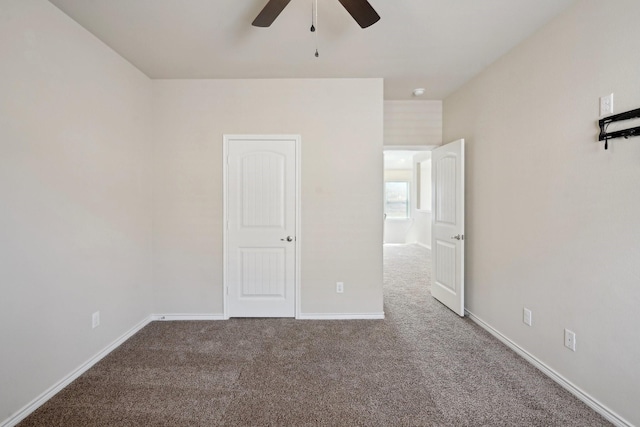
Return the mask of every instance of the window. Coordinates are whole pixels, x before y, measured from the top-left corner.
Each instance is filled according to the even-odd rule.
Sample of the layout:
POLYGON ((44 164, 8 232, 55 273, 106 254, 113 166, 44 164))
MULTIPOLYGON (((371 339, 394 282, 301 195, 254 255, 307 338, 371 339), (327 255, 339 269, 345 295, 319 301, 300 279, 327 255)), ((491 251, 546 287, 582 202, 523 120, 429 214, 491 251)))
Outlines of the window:
POLYGON ((409 182, 403 181, 390 181, 385 183, 385 213, 387 218, 405 219, 409 218, 409 182))

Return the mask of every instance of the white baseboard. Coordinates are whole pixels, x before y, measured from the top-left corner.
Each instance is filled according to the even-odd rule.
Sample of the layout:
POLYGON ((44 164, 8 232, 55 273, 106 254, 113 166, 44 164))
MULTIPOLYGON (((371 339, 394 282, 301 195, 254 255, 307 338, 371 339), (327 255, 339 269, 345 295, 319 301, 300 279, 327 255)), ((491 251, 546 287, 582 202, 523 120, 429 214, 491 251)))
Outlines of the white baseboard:
POLYGON ((132 336, 148 324, 152 319, 147 317, 121 336, 70 373, 7 419, 0 423, 0 427, 13 427, 23 420, 56 394, 88 370, 94 365, 132 336))
POLYGON ((429 250, 431 250, 431 246, 420 242, 416 242, 416 244, 429 250))
POLYGON ((150 316, 152 321, 181 321, 204 320, 225 320, 224 315, 220 314, 154 314, 150 316))
POLYGON ((310 313, 298 314, 295 319, 306 320, 381 320, 385 318, 384 312, 380 313, 359 313, 355 314, 337 313, 310 313))
POLYGON ((465 309, 466 315, 473 321, 510 348, 542 372, 579 399, 606 419, 615 425, 621 427, 633 427, 633 425, 594 398, 557 372, 531 354, 487 323, 472 313, 465 309))

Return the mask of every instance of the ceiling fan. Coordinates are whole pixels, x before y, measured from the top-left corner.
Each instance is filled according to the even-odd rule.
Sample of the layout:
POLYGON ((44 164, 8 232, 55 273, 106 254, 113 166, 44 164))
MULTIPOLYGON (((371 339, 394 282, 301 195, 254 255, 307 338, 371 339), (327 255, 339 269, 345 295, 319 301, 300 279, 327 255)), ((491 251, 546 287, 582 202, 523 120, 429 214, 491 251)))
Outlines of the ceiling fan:
MULTIPOLYGON (((338 0, 347 11, 362 28, 366 28, 372 25, 378 21, 380 17, 367 0, 338 0)), ((285 7, 289 4, 290 0, 269 0, 266 5, 252 23, 253 26, 260 27, 269 27, 275 20, 285 7)))

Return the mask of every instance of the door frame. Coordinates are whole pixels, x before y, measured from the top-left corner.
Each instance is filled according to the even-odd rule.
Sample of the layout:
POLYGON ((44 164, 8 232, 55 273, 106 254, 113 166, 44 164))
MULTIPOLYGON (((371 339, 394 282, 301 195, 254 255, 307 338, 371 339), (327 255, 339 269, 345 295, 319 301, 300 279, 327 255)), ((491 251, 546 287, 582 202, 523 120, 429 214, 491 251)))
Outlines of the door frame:
POLYGON ((295 143, 295 197, 296 201, 295 206, 295 228, 296 238, 294 244, 295 253, 294 280, 294 284, 295 318, 298 319, 300 314, 301 297, 300 292, 300 276, 301 264, 300 249, 302 240, 301 233, 301 136, 293 134, 223 134, 223 156, 222 158, 223 168, 223 284, 222 290, 223 296, 223 318, 228 321, 229 317, 227 300, 228 294, 227 272, 228 250, 228 202, 229 164, 228 159, 229 143, 234 140, 252 141, 279 140, 293 140, 295 143))

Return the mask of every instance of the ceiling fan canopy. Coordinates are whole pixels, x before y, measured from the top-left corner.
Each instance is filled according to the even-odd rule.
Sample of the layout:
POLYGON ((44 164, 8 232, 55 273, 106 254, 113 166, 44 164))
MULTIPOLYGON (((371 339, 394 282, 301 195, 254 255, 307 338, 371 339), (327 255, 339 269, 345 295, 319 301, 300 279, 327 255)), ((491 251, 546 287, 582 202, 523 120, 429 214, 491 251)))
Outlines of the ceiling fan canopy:
MULTIPOLYGON (((372 25, 378 21, 380 17, 367 0, 338 0, 352 17, 359 24, 361 28, 366 28, 372 25)), ((269 27, 289 3, 291 0, 269 0, 265 6, 252 23, 253 26, 260 27, 269 27)))

